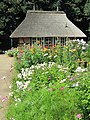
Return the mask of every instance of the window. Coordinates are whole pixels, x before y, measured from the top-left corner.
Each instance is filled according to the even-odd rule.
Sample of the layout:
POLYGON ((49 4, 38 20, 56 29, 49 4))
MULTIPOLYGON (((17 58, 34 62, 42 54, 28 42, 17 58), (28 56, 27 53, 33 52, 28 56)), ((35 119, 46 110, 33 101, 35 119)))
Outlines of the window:
POLYGON ((56 45, 60 44, 61 46, 66 45, 66 38, 60 37, 62 38, 58 37, 44 37, 46 38, 42 37, 36 37, 38 38, 33 37, 31 38, 30 39, 30 46, 34 45, 35 43, 39 45, 44 46, 48 48, 49 48, 56 45))
POLYGON ((31 38, 30 39, 30 46, 33 46, 35 43, 39 45, 44 46, 44 38, 42 37, 36 37, 38 38, 33 37, 31 38))
POLYGON ((61 38, 60 42, 61 44, 61 46, 66 45, 66 38, 61 38))
POLYGON ((60 44, 61 46, 66 45, 66 38, 60 37, 62 38, 58 37, 55 37, 55 45, 56 45, 60 44))
POLYGON ((50 48, 50 47, 55 45, 54 38, 45 38, 45 46, 49 48, 50 48))
POLYGON ((31 40, 31 43, 32 45, 36 43, 36 38, 34 36, 31 40))

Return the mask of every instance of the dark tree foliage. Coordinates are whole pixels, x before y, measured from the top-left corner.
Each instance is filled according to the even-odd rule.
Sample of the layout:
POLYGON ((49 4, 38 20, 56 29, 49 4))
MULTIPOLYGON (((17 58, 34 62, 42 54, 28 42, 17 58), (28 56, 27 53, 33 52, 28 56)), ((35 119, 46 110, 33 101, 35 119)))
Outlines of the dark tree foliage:
POLYGON ((90 35, 90 0, 3 0, 1 1, 0 2, 0 35, 10 35, 14 30, 21 22, 25 17, 27 10, 31 10, 35 8, 37 10, 57 10, 57 5, 60 11, 61 10, 65 12, 70 20, 74 23, 89 37, 90 35))

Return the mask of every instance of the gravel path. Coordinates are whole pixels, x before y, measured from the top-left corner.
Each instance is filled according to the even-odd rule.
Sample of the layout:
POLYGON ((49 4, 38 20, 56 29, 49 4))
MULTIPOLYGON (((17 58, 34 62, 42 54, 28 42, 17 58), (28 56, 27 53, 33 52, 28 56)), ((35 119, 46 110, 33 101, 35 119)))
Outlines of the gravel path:
POLYGON ((12 72, 13 58, 11 57, 6 56, 8 55, 0 55, 0 120, 6 120, 6 117, 5 117, 8 106, 9 96, 10 89, 12 76, 12 72))

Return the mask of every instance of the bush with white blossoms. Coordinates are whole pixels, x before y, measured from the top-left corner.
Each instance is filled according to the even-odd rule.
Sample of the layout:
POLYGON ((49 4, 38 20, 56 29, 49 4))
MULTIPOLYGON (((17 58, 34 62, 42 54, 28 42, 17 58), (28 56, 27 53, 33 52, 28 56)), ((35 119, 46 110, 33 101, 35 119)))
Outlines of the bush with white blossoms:
POLYGON ((30 83, 30 81, 26 81, 24 82, 20 81, 16 81, 17 88, 24 91, 28 86, 30 83))
POLYGON ((43 71, 45 68, 49 68, 55 64, 54 62, 49 62, 48 64, 44 62, 45 63, 34 65, 36 66, 33 65, 29 68, 24 69, 24 68, 21 69, 21 73, 20 73, 16 76, 20 79, 29 80, 33 79, 31 77, 32 73, 33 75, 34 70, 42 69, 43 71))

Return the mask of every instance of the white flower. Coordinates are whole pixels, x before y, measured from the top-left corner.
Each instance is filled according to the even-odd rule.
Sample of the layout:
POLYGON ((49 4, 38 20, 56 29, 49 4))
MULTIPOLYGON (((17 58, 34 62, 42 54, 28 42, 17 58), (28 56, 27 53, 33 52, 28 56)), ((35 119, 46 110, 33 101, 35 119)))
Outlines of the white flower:
POLYGON ((38 65, 34 67, 37 69, 41 68, 42 67, 38 64, 38 65))
POLYGON ((10 120, 16 120, 14 118, 10 118, 10 120))
POLYGON ((48 56, 48 58, 51 58, 51 56, 48 56))
POLYGON ((25 85, 27 85, 31 82, 29 81, 27 81, 26 80, 25 85))
POLYGON ((73 42, 79 42, 81 40, 77 39, 74 39, 73 42))
POLYGON ((55 63, 53 62, 49 62, 48 66, 49 68, 53 66, 55 63))
POLYGON ((19 98, 16 99, 20 102, 21 102, 21 99, 19 98))
POLYGON ((27 74, 29 76, 32 74, 30 70, 29 70, 27 74))
POLYGON ((60 65, 58 65, 59 70, 61 68, 63 67, 60 65))
POLYGON ((10 91, 9 96, 13 96, 13 92, 11 92, 10 91))
POLYGON ((56 55, 53 57, 56 58, 58 56, 56 55))
POLYGON ((25 71, 27 74, 29 70, 29 68, 26 68, 25 71))
POLYGON ((45 56, 44 57, 48 55, 48 53, 47 53, 43 55, 45 56))
POLYGON ((46 68, 42 67, 42 71, 43 70, 46 68))
POLYGON ((34 69, 34 65, 33 64, 30 68, 30 69, 34 69))
POLYGON ((29 77, 28 80, 31 80, 33 78, 29 77))
POLYGON ((22 77, 26 77, 26 73, 24 71, 22 75, 24 76, 22 77))
POLYGON ((22 73, 24 73, 24 68, 21 69, 22 73))
POLYGON ((64 79, 59 82, 62 83, 66 81, 66 79, 64 79))
POLYGON ((87 43, 82 39, 81 38, 81 43, 84 45, 87 43))
POLYGON ((74 71, 77 72, 84 72, 88 70, 86 68, 84 69, 80 67, 79 67, 74 71))
POLYGON ((10 89, 13 87, 10 85, 9 88, 10 89))
POLYGON ((75 40, 79 43, 81 43, 81 41, 79 39, 75 40))
POLYGON ((82 50, 86 50, 86 46, 85 48, 83 45, 82 50))
POLYGON ((16 108, 17 107, 17 103, 15 103, 16 108))
POLYGON ((17 86, 23 85, 22 84, 22 82, 18 81, 16 81, 17 86))
POLYGON ((75 87, 79 86, 79 82, 75 83, 71 86, 73 87, 75 87))
POLYGON ((23 83, 19 81, 16 81, 16 84, 19 89, 22 89, 23 85, 23 83))
POLYGON ((20 73, 16 76, 20 79, 22 79, 22 74, 20 73))
POLYGON ((16 98, 15 96, 15 102, 21 102, 21 99, 20 98, 16 98))

